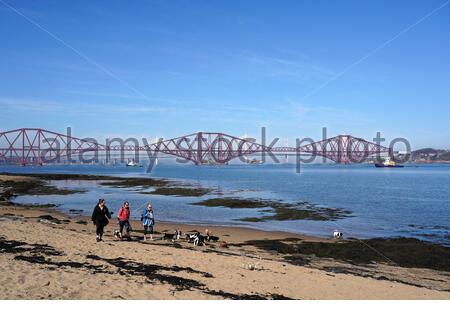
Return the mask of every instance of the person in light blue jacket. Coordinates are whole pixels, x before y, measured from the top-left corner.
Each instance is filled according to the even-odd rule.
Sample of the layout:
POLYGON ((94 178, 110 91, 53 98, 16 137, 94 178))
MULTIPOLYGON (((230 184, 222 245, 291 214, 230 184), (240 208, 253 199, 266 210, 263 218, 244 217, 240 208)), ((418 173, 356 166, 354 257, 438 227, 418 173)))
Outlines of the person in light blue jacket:
POLYGON ((143 225, 144 229, 144 241, 148 240, 147 239, 147 234, 151 235, 150 236, 150 240, 153 240, 153 227, 155 223, 154 215, 151 203, 148 203, 141 216, 141 221, 143 225))

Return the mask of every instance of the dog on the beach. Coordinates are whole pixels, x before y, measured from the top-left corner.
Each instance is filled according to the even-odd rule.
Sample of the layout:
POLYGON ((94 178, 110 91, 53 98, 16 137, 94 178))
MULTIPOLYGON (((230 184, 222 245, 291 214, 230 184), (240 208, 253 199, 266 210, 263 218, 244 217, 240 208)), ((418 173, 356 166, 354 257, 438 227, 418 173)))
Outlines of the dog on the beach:
POLYGON ((204 236, 199 233, 198 232, 193 242, 195 246, 203 246, 205 242, 205 236, 204 236))
POLYGON ((200 234, 200 232, 194 232, 196 233, 186 234, 186 239, 189 243, 193 243, 196 246, 200 246, 204 245, 206 237, 200 234))
POLYGON ((219 237, 215 236, 213 236, 211 231, 207 229, 205 230, 206 236, 205 240, 209 242, 211 241, 215 242, 219 241, 219 237))
POLYGON ((119 230, 115 230, 114 233, 114 237, 117 239, 121 238, 120 237, 120 231, 119 230))
POLYGON ((191 242, 192 244, 193 240, 198 232, 197 230, 191 230, 193 231, 188 231, 190 232, 185 233, 185 237, 186 241, 188 241, 190 244, 191 242))
POLYGON ((175 230, 175 232, 173 233, 164 233, 162 239, 165 240, 173 240, 171 241, 179 240, 181 238, 182 234, 183 233, 179 230, 175 230))
POLYGON ((219 243, 219 247, 222 248, 228 248, 228 246, 226 242, 224 241, 220 241, 219 243))
POLYGON ((343 237, 343 233, 336 230, 335 230, 333 234, 334 239, 341 239, 343 237))

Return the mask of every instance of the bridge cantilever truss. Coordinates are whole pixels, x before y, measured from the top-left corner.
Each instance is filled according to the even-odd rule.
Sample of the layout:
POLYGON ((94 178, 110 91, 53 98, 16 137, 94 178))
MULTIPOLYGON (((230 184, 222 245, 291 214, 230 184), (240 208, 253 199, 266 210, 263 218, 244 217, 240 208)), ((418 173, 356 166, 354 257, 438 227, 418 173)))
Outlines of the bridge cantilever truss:
POLYGON ((108 154, 120 152, 145 152, 155 156, 159 153, 166 154, 191 161, 198 165, 209 162, 218 163, 226 163, 236 158, 265 153, 307 155, 323 157, 339 163, 350 163, 361 162, 371 156, 393 152, 390 149, 350 135, 341 135, 324 140, 294 147, 270 147, 255 142, 251 139, 240 138, 223 133, 213 132, 200 132, 166 140, 162 139, 154 143, 143 145, 127 143, 122 143, 117 140, 108 144, 101 144, 92 139, 79 139, 66 134, 62 134, 38 128, 21 128, 0 133, 0 160, 7 163, 28 164, 40 164, 57 161, 61 159, 71 159, 77 155, 102 152, 108 154))

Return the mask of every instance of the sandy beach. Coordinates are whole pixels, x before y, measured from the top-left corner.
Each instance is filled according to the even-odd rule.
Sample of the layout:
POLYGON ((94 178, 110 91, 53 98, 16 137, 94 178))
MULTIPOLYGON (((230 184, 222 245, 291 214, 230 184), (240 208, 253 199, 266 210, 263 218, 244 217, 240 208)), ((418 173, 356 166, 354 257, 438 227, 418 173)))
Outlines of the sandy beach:
MULTIPOLYGON (((132 221, 133 231, 131 241, 121 241, 112 236, 116 226, 115 217, 106 228, 104 241, 97 243, 95 239, 95 228, 88 217, 77 215, 65 215, 52 208, 42 208, 18 205, 3 200, 0 206, 0 283, 2 287, 0 299, 450 299, 450 274, 445 266, 433 270, 429 268, 402 267, 392 262, 353 263, 348 259, 336 259, 325 256, 323 252, 299 254, 291 252, 291 248, 317 248, 338 245, 337 241, 281 232, 267 232, 243 228, 184 225, 156 222, 154 241, 143 241, 143 235, 138 221, 132 221), (162 234, 176 229, 185 232, 196 230, 203 232, 207 227, 222 241, 196 247, 182 239, 175 241, 160 239, 162 234)), ((27 181, 28 177, 0 176, 0 181, 27 181)))

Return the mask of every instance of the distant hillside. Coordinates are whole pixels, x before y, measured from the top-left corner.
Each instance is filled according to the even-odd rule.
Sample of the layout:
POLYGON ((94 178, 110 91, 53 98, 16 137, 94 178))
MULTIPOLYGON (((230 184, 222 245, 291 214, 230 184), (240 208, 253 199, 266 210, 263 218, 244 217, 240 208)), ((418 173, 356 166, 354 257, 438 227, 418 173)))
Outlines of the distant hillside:
POLYGON ((430 148, 424 148, 422 149, 416 150, 411 153, 411 160, 414 161, 450 161, 450 150, 446 150, 430 148))
POLYGON ((440 153, 439 160, 450 161, 450 151, 445 151, 445 152, 441 154, 440 153))

